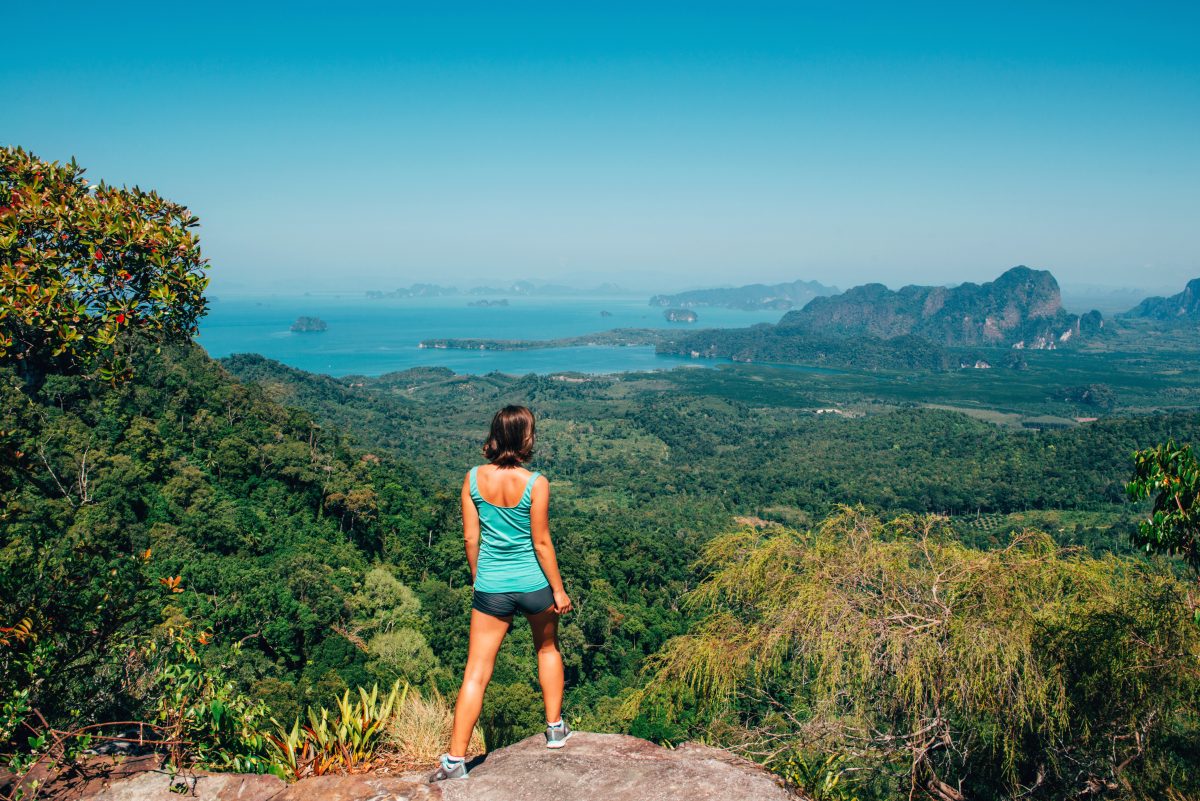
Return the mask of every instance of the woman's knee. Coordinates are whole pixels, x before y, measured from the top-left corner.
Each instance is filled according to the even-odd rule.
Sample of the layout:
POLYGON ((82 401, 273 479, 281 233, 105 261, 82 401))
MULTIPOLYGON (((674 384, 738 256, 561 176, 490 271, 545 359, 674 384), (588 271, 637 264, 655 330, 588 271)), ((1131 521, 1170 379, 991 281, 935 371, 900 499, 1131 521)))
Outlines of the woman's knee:
POLYGON ((486 687, 490 680, 492 670, 485 666, 475 666, 468 664, 464 671, 463 684, 468 685, 477 686, 482 689, 486 687))
POLYGON ((535 652, 539 655, 551 655, 559 653, 559 648, 557 640, 552 638, 535 644, 535 652))

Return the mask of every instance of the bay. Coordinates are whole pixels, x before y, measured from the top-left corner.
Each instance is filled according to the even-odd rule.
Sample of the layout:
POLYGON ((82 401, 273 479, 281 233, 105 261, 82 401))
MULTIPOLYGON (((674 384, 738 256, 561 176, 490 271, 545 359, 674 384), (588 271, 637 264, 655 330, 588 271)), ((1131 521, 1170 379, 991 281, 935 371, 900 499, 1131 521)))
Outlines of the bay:
POLYGON ((661 308, 649 306, 643 297, 509 297, 508 306, 470 307, 473 296, 371 299, 361 295, 279 295, 239 296, 215 298, 195 340, 216 359, 236 353, 257 353, 301 370, 338 376, 350 374, 372 376, 419 366, 442 366, 459 373, 480 374, 496 371, 512 374, 574 372, 596 374, 715 365, 716 361, 655 354, 653 346, 636 347, 592 346, 514 351, 478 351, 418 348, 418 343, 425 339, 460 338, 543 340, 582 335, 617 328, 684 328, 739 327, 764 322, 776 323, 784 312, 704 308, 696 309, 699 319, 694 325, 666 322, 661 308), (291 333, 290 326, 300 316, 319 317, 329 325, 323 333, 291 333))

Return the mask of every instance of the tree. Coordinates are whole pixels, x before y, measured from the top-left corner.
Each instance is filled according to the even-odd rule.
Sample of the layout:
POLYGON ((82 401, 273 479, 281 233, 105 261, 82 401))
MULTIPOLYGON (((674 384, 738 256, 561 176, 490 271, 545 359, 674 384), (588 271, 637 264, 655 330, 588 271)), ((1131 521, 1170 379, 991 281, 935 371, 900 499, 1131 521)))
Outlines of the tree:
POLYGON ((401 628, 378 634, 371 639, 368 645, 368 652, 372 658, 367 666, 370 671, 386 680, 402 679, 411 684, 422 684, 439 665, 438 661, 421 632, 411 628, 401 628))
POLYGON ((674 638, 650 659, 650 684, 631 697, 629 710, 652 719, 666 705, 666 724, 694 714, 703 732, 766 762, 844 756, 864 795, 952 800, 1023 797, 1075 797, 1109 785, 1127 787, 1130 797, 1165 797, 1156 765, 1191 751, 1191 743, 1172 753, 1175 726, 1198 711, 1200 633, 1183 612, 1184 586, 1173 576, 1151 565, 1060 550, 1045 533, 1021 533, 1005 549, 977 550, 963 546, 944 519, 905 517, 886 523, 858 509, 846 508, 811 532, 742 530, 707 542, 699 565, 709 575, 685 597, 685 605, 705 613, 686 635, 674 638))
POLYGON ((117 384, 133 373, 128 349, 142 336, 182 342, 195 333, 197 321, 207 308, 203 294, 207 281, 195 228, 199 220, 186 208, 150 191, 89 184, 77 163, 46 162, 20 148, 0 147, 0 363, 14 364, 29 387, 37 388, 49 372, 86 373, 117 384))
MULTIPOLYGON (((1153 448, 1134 453, 1134 477, 1125 487, 1132 500, 1143 500, 1155 495, 1150 517, 1140 522, 1133 536, 1134 545, 1148 552, 1181 557, 1200 582, 1200 465, 1189 445, 1177 446, 1172 440, 1153 448)), ((1195 620, 1200 624, 1200 607, 1194 611, 1195 620)))

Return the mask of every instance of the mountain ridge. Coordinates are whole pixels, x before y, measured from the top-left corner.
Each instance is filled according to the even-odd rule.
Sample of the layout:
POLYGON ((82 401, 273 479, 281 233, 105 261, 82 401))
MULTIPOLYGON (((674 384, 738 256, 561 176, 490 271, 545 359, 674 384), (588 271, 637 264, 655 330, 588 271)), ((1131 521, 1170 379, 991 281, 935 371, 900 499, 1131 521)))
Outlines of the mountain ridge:
POLYGON ((935 344, 952 347, 985 345, 1051 349, 1076 337, 1093 334, 1103 326, 1102 316, 1095 310, 1080 317, 1063 309, 1059 284, 1050 272, 1021 265, 1008 269, 992 282, 961 284, 955 287, 908 285, 894 291, 879 283, 857 286, 837 296, 816 298, 802 309, 787 312, 777 325, 809 334, 877 337, 885 340, 903 336, 919 336, 935 344))
POLYGON ((1200 320, 1200 278, 1195 278, 1188 282, 1180 293, 1170 296, 1158 296, 1146 298, 1135 307, 1124 313, 1121 317, 1145 318, 1168 321, 1191 320, 1200 320))

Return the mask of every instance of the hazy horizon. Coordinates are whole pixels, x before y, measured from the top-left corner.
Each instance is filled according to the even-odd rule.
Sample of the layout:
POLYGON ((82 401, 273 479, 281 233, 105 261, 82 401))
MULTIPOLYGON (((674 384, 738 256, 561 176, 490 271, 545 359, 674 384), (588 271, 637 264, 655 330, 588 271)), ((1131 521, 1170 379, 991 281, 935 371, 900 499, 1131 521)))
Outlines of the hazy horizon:
MULTIPOLYGON (((363 280, 357 277, 321 285, 309 285, 290 282, 285 286, 245 283, 227 275, 218 288, 217 284, 210 285, 210 294, 245 295, 357 294, 372 291, 390 291, 408 288, 416 284, 427 284, 456 289, 465 293, 485 287, 504 289, 520 282, 530 282, 540 286, 563 286, 574 290, 587 291, 609 283, 624 293, 636 295, 672 294, 697 289, 733 288, 754 284, 772 284, 818 280, 804 276, 777 279, 759 280, 747 272, 741 280, 719 280, 692 282, 683 279, 672 285, 662 278, 644 278, 627 282, 617 281, 603 275, 577 275, 573 281, 570 274, 561 274, 547 279, 519 275, 481 279, 446 280, 433 275, 392 282, 389 276, 380 276, 378 281, 363 280)), ((1165 294, 1175 294, 1183 289, 1183 285, 1122 283, 1066 283, 1060 280, 1059 285, 1064 296, 1135 295, 1140 297, 1165 294)), ((940 282, 927 282, 915 277, 911 280, 878 281, 895 290, 910 284, 956 286, 966 281, 940 282)), ((825 286, 844 291, 860 284, 843 285, 818 281, 825 286)), ((1008 268, 1003 268, 991 276, 973 283, 985 283, 993 280, 1008 268)))
MULTIPOLYGON (((424 6, 205 6, 202 12, 168 4, 56 5, 52 55, 39 35, 10 36, 1 83, 0 137, 52 160, 78 159, 93 180, 154 188, 198 213, 214 292, 390 289, 420 281, 466 286, 530 279, 585 287, 609 281, 646 293, 803 279, 836 286, 983 283, 1018 263, 1052 271, 1062 286, 1176 291, 1200 273, 1200 54, 1191 41, 1200 8, 1175 4, 1129 11, 1111 4, 862 4, 548 4, 424 6)), ((35 31, 47 21, 28 4, 6 12, 11 31, 35 31)))

